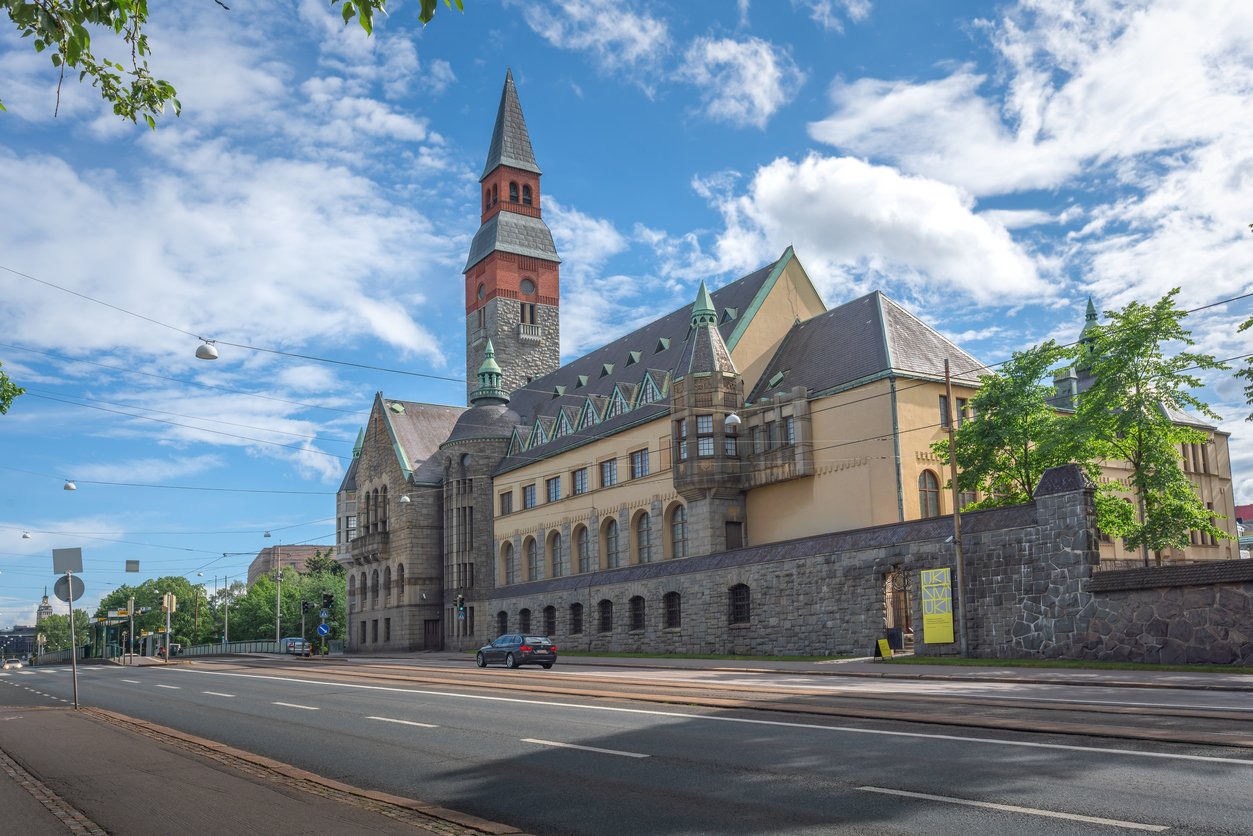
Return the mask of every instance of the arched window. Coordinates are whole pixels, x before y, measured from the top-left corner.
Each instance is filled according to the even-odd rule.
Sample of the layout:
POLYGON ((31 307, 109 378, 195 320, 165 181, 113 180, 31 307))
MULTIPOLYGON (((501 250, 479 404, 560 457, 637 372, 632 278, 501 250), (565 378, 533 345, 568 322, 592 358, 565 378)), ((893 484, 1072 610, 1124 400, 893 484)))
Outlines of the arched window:
POLYGON ((570 605, 569 610, 569 632, 573 635, 583 633, 583 607, 581 603, 575 603, 570 605))
POLYGON ((386 531, 388 527, 388 489, 385 484, 382 489, 380 508, 380 531, 386 531))
POLYGON ((751 620, 751 605, 750 588, 744 584, 736 584, 728 589, 728 624, 748 624, 751 620))
POLYGON ((496 617, 497 635, 505 634, 508 630, 508 616, 506 611, 503 610, 498 612, 496 617))
POLYGON ((687 556, 687 521, 686 510, 683 505, 676 505, 673 509, 670 521, 670 558, 682 558, 687 556))
POLYGON ((635 547, 637 563, 652 563, 651 528, 651 515, 645 510, 639 514, 635 523, 635 547))
POLYGON ((922 518, 938 517, 940 513, 940 497, 939 482, 935 473, 929 470, 924 470, 919 477, 919 491, 920 513, 922 518))
POLYGON ((542 578, 541 568, 536 544, 533 539, 528 542, 528 549, 526 554, 527 564, 527 581, 533 581, 542 578))
POLYGON ((509 201, 512 203, 519 203, 519 190, 517 182, 509 182, 509 201))
POLYGON ((629 605, 630 631, 643 631, 645 628, 645 599, 641 596, 633 596, 629 601, 629 605))
POLYGON ((395 577, 395 583, 397 599, 397 603, 401 605, 405 604, 405 573, 403 564, 398 564, 395 577))
POLYGON ((368 583, 366 574, 363 570, 360 575, 359 594, 361 599, 360 602, 360 609, 366 609, 368 602, 368 583))
POLYGON ((519 611, 519 632, 528 633, 531 631, 531 610, 528 608, 524 608, 519 611))
MULTIPOLYGON (((506 571, 506 584, 517 584, 520 580, 520 568, 516 553, 515 553, 511 546, 507 552, 506 571)), ((534 539, 529 539, 523 549, 530 549, 534 548, 534 539)))
POLYGON ((604 548, 608 568, 616 568, 620 566, 621 555, 618 525, 616 519, 611 517, 606 522, 603 528, 604 548))
POLYGON ((579 526, 574 535, 578 562, 578 572, 585 573, 592 571, 590 563, 590 551, 588 533, 586 526, 579 526))
POLYGON ((370 595, 372 604, 373 607, 377 607, 379 599, 379 573, 377 569, 374 569, 371 575, 370 595))
POLYGON ((613 602, 607 599, 602 599, 598 605, 598 633, 611 633, 613 630, 613 602))
POLYGON ((357 586, 356 576, 350 574, 348 579, 347 588, 347 599, 350 609, 356 604, 357 586))
POLYGON ((514 548, 512 543, 507 542, 502 546, 500 567, 498 574, 502 585, 509 583, 509 568, 514 560, 514 548))
POLYGON ((483 210, 485 213, 489 207, 490 209, 491 201, 491 196, 490 189, 484 189, 483 204, 483 210))
POLYGON ((556 625, 556 610, 555 606, 549 605, 544 608, 543 613, 543 626, 545 635, 550 637, 556 634, 557 630, 556 625))
POLYGON ((390 566, 385 566, 383 574, 383 596, 386 601, 390 601, 390 599, 392 588, 392 574, 390 566))
POLYGON ((496 204, 498 201, 498 186, 495 184, 493 184, 492 189, 492 205, 496 204))
POLYGON ((663 596, 663 628, 668 629, 676 629, 681 627, 681 597, 680 593, 672 591, 667 593, 663 596))
POLYGON ((532 193, 531 186, 525 183, 522 187, 522 203, 525 205, 532 205, 532 193))
POLYGON ((551 530, 547 537, 545 562, 550 569, 552 577, 560 577, 566 574, 566 558, 563 552, 561 534, 556 530, 551 530))

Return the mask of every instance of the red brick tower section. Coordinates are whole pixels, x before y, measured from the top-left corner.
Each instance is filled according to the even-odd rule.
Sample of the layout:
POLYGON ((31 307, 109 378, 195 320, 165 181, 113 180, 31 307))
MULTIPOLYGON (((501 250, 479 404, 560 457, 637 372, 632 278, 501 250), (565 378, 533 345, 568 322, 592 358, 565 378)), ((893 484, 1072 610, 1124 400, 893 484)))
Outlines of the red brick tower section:
POLYGON ((476 374, 483 361, 487 341, 493 341, 505 391, 512 392, 559 367, 559 260, 550 230, 542 219, 540 177, 511 72, 507 73, 488 155, 480 181, 481 225, 474 238, 464 272, 467 320, 467 401, 477 386, 476 374))

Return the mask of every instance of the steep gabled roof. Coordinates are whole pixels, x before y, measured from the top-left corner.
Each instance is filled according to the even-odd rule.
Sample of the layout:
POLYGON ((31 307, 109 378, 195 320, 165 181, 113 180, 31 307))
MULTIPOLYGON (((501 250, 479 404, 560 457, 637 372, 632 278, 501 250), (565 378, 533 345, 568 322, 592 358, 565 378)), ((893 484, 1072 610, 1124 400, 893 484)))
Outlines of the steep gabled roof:
POLYGON ((443 468, 438 455, 439 447, 451 434, 459 418, 467 408, 388 399, 380 391, 376 397, 399 464, 405 476, 415 483, 437 484, 443 480, 443 468))
POLYGON ((462 272, 466 272, 496 250, 537 258, 556 263, 560 263, 551 232, 546 224, 541 218, 529 216, 506 210, 502 210, 482 224, 472 242, 467 262, 462 272))
POLYGON ((802 385, 812 394, 834 391, 889 376, 943 379, 944 359, 949 359, 953 379, 974 383, 986 370, 980 362, 878 290, 793 326, 747 399, 751 402, 802 385))
POLYGON ((511 71, 508 69, 488 154, 480 181, 498 166, 504 165, 538 174, 542 173, 536 162, 511 71))

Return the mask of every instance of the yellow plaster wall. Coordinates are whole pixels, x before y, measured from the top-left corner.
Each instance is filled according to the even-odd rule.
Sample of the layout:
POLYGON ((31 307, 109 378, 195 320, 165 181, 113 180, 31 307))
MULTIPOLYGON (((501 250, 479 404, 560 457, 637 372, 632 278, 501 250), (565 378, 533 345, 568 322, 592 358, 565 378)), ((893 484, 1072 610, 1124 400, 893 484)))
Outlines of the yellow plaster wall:
MULTIPOLYGON (((798 259, 792 257, 785 266, 778 279, 731 352, 737 370, 743 376, 745 392, 752 389, 785 336, 796 320, 805 321, 823 312, 826 308, 798 259)), ((739 311, 740 317, 746 315, 747 311, 739 311)))

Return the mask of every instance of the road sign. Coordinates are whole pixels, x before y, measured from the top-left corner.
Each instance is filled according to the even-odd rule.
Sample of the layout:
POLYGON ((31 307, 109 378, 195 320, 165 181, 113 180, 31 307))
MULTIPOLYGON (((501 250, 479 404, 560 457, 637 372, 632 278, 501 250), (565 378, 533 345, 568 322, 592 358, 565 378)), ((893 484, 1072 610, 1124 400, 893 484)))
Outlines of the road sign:
POLYGON ((82 573, 82 553, 81 548, 72 548, 52 549, 53 561, 53 573, 62 574, 69 572, 76 573, 82 573))
POLYGON ((316 628, 318 635, 323 636, 329 635, 330 629, 329 625, 324 623, 320 624, 316 628))
POLYGON ((57 598, 68 603, 81 597, 84 591, 84 584, 80 577, 73 575, 66 575, 59 578, 54 585, 54 593, 57 598))
POLYGON ((319 614, 320 618, 324 620, 328 618, 330 614, 328 609, 324 608, 321 609, 319 614))

